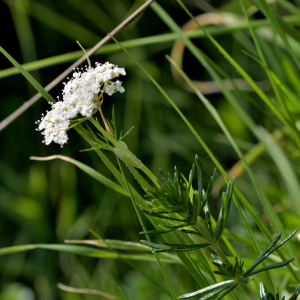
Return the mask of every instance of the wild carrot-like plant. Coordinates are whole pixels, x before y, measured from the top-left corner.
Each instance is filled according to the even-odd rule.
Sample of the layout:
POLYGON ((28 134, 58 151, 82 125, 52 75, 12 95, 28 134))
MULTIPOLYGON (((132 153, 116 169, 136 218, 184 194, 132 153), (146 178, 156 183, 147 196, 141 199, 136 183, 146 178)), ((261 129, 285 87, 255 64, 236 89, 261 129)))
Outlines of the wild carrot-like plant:
MULTIPOLYGON (((93 230, 91 232, 98 240, 70 241, 63 245, 30 245, 4 248, 0 250, 0 254, 4 254, 37 248, 51 249, 89 256, 101 257, 103 253, 99 250, 88 246, 104 247, 110 250, 110 254, 132 266, 130 259, 118 251, 119 249, 144 251, 146 255, 134 258, 156 260, 168 287, 168 291, 145 270, 136 268, 155 287, 174 299, 185 299, 195 297, 199 299, 244 299, 279 300, 278 284, 283 273, 291 284, 288 300, 296 300, 300 292, 299 277, 299 251, 289 241, 298 231, 288 232, 268 199, 257 177, 251 169, 249 159, 242 152, 217 111, 181 68, 173 52, 173 57, 167 57, 173 68, 184 82, 184 86, 195 93, 210 113, 232 145, 249 176, 259 199, 269 218, 272 230, 263 222, 232 176, 229 176, 208 146, 172 99, 142 65, 112 35, 112 38, 148 77, 177 112, 216 166, 213 174, 207 182, 200 157, 196 155, 189 176, 181 175, 175 166, 173 175, 160 169, 162 178, 158 179, 155 175, 138 157, 123 140, 130 133, 131 129, 125 133, 118 129, 115 111, 118 107, 112 109, 112 120, 107 120, 101 107, 115 92, 126 92, 119 78, 126 75, 125 69, 108 62, 91 64, 87 55, 88 65, 82 69, 75 69, 71 77, 64 85, 62 96, 56 101, 34 80, 32 76, 1 47, 1 51, 43 96, 51 106, 51 110, 46 112, 38 122, 38 129, 44 136, 44 143, 48 145, 53 142, 63 146, 68 142, 68 130, 76 130, 89 146, 81 152, 93 151, 109 169, 118 183, 113 182, 93 169, 71 158, 60 156, 31 159, 44 160, 58 158, 69 161, 100 182, 118 193, 130 198, 142 229, 140 234, 147 237, 139 242, 127 244, 117 241, 106 241, 93 230), (185 294, 178 297, 175 285, 171 282, 165 263, 175 263, 184 265, 199 287, 196 291, 185 290, 185 294), (211 208, 213 207, 211 197, 216 184, 217 168, 224 177, 227 189, 221 195, 221 206, 216 218, 211 208), (228 230, 227 226, 230 219, 234 204, 242 220, 250 239, 228 230), (253 249, 256 257, 244 257, 231 241, 241 242, 253 249), (259 242, 243 209, 246 209, 263 236, 259 242), (128 178, 127 169, 131 173, 141 188, 137 190, 128 178), (112 162, 105 153, 112 152, 117 162, 112 162)), ((299 148, 300 138, 297 121, 300 104, 295 96, 268 64, 246 10, 243 1, 239 1, 259 57, 251 53, 247 53, 265 72, 274 93, 271 98, 200 23, 191 14, 182 1, 178 0, 183 9, 218 50, 233 66, 276 118, 276 122, 289 137, 292 146, 299 148)), ((182 40, 193 55, 205 68, 218 85, 225 97, 240 114, 249 129, 271 155, 276 165, 283 167, 282 163, 278 157, 285 157, 276 144, 266 130, 258 127, 244 111, 239 103, 237 94, 230 91, 234 87, 240 93, 238 97, 245 97, 252 103, 256 101, 244 93, 230 77, 204 53, 194 45, 169 15, 155 2, 152 7, 170 29, 182 40), (231 89, 227 89, 224 78, 231 82, 231 89)), ((275 15, 264 0, 254 2, 273 26, 295 63, 299 67, 298 59, 285 34, 299 40, 299 34, 279 16, 275 15)), ((289 189, 296 212, 300 216, 296 204, 299 204, 297 179, 290 167, 286 167, 287 172, 281 173, 289 189)))

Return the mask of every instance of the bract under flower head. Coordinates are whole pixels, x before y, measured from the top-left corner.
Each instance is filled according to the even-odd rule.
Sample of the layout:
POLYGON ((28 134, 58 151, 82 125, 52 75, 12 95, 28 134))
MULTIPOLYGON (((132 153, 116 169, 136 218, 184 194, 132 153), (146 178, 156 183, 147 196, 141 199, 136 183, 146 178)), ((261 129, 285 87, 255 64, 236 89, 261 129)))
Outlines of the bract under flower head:
POLYGON ((125 76, 126 74, 125 69, 112 64, 108 62, 104 64, 96 63, 94 68, 86 67, 84 71, 76 70, 73 74, 72 78, 66 83, 64 83, 63 96, 63 100, 51 105, 51 111, 47 112, 46 116, 42 116, 41 120, 37 121, 39 125, 38 129, 45 137, 43 142, 48 146, 52 141, 61 145, 62 146, 68 141, 67 130, 70 125, 70 120, 76 118, 79 114, 84 117, 90 117, 97 111, 98 105, 98 97, 99 93, 105 93, 110 96, 117 92, 123 93, 126 90, 122 86, 122 82, 118 80, 115 82, 111 80, 121 75, 125 76))

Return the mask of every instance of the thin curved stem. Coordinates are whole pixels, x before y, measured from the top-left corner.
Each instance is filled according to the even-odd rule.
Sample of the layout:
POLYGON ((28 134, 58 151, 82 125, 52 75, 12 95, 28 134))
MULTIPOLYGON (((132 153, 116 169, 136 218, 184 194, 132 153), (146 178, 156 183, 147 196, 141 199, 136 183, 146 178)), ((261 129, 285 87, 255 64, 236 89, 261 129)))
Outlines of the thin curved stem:
POLYGON ((107 132, 109 132, 113 135, 108 125, 102 110, 101 107, 101 105, 99 105, 99 111, 105 126, 107 132))

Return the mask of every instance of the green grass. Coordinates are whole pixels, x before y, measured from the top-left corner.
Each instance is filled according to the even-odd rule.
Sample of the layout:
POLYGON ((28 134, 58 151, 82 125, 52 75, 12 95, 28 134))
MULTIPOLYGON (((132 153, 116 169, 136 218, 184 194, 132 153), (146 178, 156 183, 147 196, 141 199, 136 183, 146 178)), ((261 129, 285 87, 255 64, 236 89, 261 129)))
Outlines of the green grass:
MULTIPOLYGON (((299 67, 299 3, 279 0, 271 4, 264 0, 255 0, 256 7, 243 0, 229 2, 213 10, 206 6, 208 19, 222 12, 223 21, 232 14, 231 23, 218 26, 204 26, 201 19, 196 20, 197 30, 183 32, 181 20, 192 19, 203 11, 179 0, 178 5, 157 1, 141 15, 114 37, 112 43, 102 46, 91 61, 110 62, 126 68, 127 76, 123 79, 126 93, 104 98, 103 111, 115 134, 106 133, 99 114, 80 122, 70 130, 70 142, 62 148, 42 145, 40 134, 34 132, 34 122, 49 106, 41 102, 1 131, 0 192, 0 230, 2 238, 0 245, 0 299, 19 299, 18 294, 28 290, 38 299, 81 299, 81 293, 88 299, 96 299, 97 295, 119 299, 173 299, 196 291, 204 299, 258 299, 262 281, 266 300, 268 292, 289 295, 286 299, 297 300, 300 260, 297 233, 278 250, 274 237, 281 231, 283 240, 299 227, 300 134, 298 129, 300 112, 299 67), (179 57, 174 42, 180 38, 186 46, 184 58, 179 57), (222 191, 235 175, 233 199, 222 191), (166 201, 163 195, 148 191, 156 187, 157 191, 164 186, 166 194, 177 194, 166 201), (136 126, 124 139, 125 144, 116 138, 132 126, 136 126), (205 95, 205 89, 212 81, 217 92, 205 95), (250 283, 243 274, 248 269, 253 273, 250 283), (166 172, 173 174, 174 165, 179 172, 172 180, 166 172), (174 83, 170 69, 176 76, 179 86, 174 83), (215 167, 217 178, 209 179, 215 167), (108 118, 114 104, 113 121, 108 118), (196 154, 196 165, 188 175, 196 154), (160 175, 157 168, 162 168, 166 175, 160 175), (214 286, 229 279, 234 281, 214 286), (154 202, 146 202, 145 194, 154 202), (260 257, 263 252, 268 258, 260 257)), ((61 91, 61 84, 48 93, 42 87, 59 75, 68 64, 82 56, 74 40, 79 40, 85 48, 91 47, 142 4, 142 0, 117 2, 100 1, 96 4, 89 0, 83 8, 78 1, 48 2, 40 3, 29 0, 5 7, 12 17, 12 23, 6 26, 11 35, 16 37, 16 42, 1 41, 3 67, 0 72, 2 96, 1 119, 5 118, 32 95, 28 82, 50 103, 61 91)))

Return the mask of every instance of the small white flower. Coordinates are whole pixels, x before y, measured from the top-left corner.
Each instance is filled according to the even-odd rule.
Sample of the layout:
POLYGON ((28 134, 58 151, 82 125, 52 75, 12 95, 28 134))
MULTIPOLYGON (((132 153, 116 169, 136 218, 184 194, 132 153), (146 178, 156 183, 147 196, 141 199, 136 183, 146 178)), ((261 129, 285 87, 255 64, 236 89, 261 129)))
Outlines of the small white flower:
POLYGON ((123 88, 122 86, 122 82, 118 80, 115 82, 116 90, 117 91, 121 93, 125 92, 124 86, 123 88))
POLYGON ((74 78, 79 78, 81 74, 80 72, 74 72, 73 75, 74 78))
POLYGON ((106 84, 105 87, 104 92, 110 96, 114 93, 115 93, 115 86, 111 84, 106 84))

